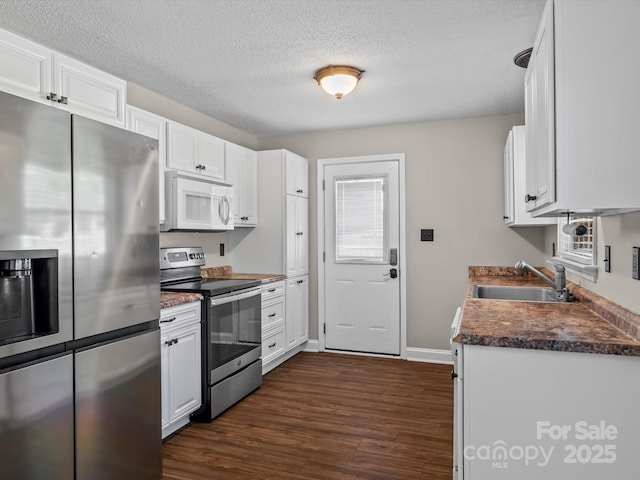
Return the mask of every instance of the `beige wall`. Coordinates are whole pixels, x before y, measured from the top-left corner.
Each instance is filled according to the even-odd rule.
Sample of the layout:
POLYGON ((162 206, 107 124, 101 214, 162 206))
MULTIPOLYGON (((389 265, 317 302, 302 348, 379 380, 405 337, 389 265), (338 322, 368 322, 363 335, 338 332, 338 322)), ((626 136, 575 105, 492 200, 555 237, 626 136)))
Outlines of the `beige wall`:
MULTIPOLYGON (((257 137, 176 102, 134 83, 127 82, 127 102, 131 105, 219 137, 225 140, 253 149, 257 149, 257 137)), ((228 233, 194 233, 171 232, 160 234, 160 247, 202 246, 207 260, 207 266, 217 266, 229 264, 229 249, 228 233), (225 243, 225 257, 220 257, 219 252, 219 243, 225 243)))
POLYGON ((181 104, 136 84, 127 82, 127 103, 131 105, 159 115, 176 122, 181 123, 237 144, 253 149, 257 149, 257 137, 181 104))
MULTIPOLYGON (((569 279, 607 298, 640 315, 640 281, 632 279, 632 246, 640 246, 640 212, 626 214, 598 218, 596 223, 598 276, 596 283, 582 279, 571 274, 567 275, 569 279), (611 245, 611 273, 604 272, 604 245, 611 245)), ((546 227, 546 238, 545 243, 547 258, 550 259, 552 254, 552 243, 556 241, 557 230, 556 226, 546 227)))
POLYGON ((545 227, 510 229, 503 225, 503 150, 506 137, 511 126, 524 123, 522 115, 516 114, 336 131, 263 138, 258 139, 258 149, 285 148, 309 158, 310 165, 310 338, 317 338, 317 200, 316 195, 317 159, 390 153, 404 153, 406 161, 407 272, 400 272, 407 276, 407 343, 409 347, 448 349, 450 323, 457 307, 461 304, 467 284, 467 266, 472 265, 511 265, 521 258, 532 264, 541 264, 544 260, 545 227), (419 241, 420 228, 435 228, 435 241, 431 243, 419 241))

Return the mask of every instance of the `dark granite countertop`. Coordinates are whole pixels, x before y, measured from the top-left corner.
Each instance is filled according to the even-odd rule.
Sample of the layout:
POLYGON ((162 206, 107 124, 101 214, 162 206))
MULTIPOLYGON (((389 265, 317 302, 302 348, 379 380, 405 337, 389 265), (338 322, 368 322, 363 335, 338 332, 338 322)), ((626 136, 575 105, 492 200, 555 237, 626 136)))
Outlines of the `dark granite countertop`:
POLYGON ((197 293, 189 293, 167 292, 162 291, 161 294, 161 308, 165 308, 196 301, 200 301, 204 298, 201 294, 197 293))
POLYGON ((286 275, 278 274, 250 273, 234 273, 231 266, 223 266, 221 267, 210 267, 202 268, 202 276, 206 278, 236 279, 253 280, 260 280, 264 284, 284 280, 286 279, 286 275))
MULTIPOLYGON (((541 280, 527 273, 523 274, 511 267, 469 267, 469 284, 464 302, 459 335, 454 339, 462 344, 592 353, 640 356, 640 316, 623 308, 607 299, 567 281, 569 287, 577 300, 568 303, 512 301, 471 298, 473 285, 546 286, 541 280)), ((545 271, 550 276, 554 276, 551 272, 545 271)))

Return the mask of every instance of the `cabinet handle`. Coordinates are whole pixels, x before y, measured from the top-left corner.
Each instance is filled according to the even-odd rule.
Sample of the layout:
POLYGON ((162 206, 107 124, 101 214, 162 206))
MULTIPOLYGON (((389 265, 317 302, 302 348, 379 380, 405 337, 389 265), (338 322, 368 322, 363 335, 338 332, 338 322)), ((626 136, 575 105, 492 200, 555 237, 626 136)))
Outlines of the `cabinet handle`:
POLYGON ((50 92, 50 94, 46 96, 46 99, 52 101, 57 101, 57 94, 50 92))
POLYGON ((176 320, 176 317, 171 317, 171 318, 164 320, 160 320, 159 324, 160 323, 168 323, 172 322, 176 320))
POLYGON ((178 338, 176 338, 172 340, 172 342, 173 344, 177 344, 178 342, 178 338))
POLYGON ((297 284, 301 284, 305 281, 302 280, 299 280, 298 279, 297 284))
POLYGON ((298 236, 302 236, 303 234, 303 232, 296 232, 297 237, 298 236))
POLYGON ((271 288, 273 289, 269 289, 268 292, 269 293, 275 292, 276 290, 276 288, 271 288))
POLYGON ((58 103, 66 105, 68 104, 68 98, 64 96, 61 96, 60 99, 57 100, 58 103))
POLYGON ((267 316, 270 318, 277 316, 276 315, 276 313, 274 313, 267 316))
POLYGON ((241 219, 243 221, 247 221, 249 217, 247 216, 242 216, 241 219))
POLYGON ((269 349, 270 347, 270 349, 276 346, 276 342, 274 342, 274 343, 268 346, 269 349))
POLYGON ((168 340, 170 341, 166 341, 164 342, 166 346, 171 346, 172 344, 172 340, 168 340))
POLYGON ((505 215, 504 217, 503 215, 503 219, 505 220, 510 218, 509 217, 505 215))
POLYGON ((527 194, 525 197, 525 203, 528 203, 530 201, 535 201, 537 198, 538 197, 534 195, 534 196, 527 194))
POLYGON ((303 190, 301 189, 296 190, 297 193, 303 193, 303 190))

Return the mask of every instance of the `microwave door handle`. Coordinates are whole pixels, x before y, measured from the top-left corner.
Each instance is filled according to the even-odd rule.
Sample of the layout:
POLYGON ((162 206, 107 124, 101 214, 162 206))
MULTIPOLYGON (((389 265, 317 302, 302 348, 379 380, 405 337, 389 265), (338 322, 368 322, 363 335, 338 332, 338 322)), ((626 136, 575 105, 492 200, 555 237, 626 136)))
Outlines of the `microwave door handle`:
POLYGON ((231 212, 230 203, 227 197, 228 196, 223 196, 223 201, 226 205, 226 215, 223 221, 224 224, 227 225, 229 223, 230 217, 231 212))
POLYGON ((222 221, 224 223, 223 204, 223 200, 221 199, 222 200, 218 202, 218 216, 221 222, 222 221))
POLYGON ((258 295, 262 292, 260 288, 256 288, 242 293, 223 296, 212 297, 210 300, 210 306, 217 306, 248 298, 258 295))

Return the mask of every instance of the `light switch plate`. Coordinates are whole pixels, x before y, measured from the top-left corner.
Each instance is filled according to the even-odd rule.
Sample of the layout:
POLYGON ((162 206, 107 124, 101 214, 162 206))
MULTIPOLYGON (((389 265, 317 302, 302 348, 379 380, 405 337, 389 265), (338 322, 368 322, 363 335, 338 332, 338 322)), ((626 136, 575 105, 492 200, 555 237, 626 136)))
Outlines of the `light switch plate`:
POLYGON ((432 229, 421 229, 421 241, 434 241, 434 230, 432 229))

